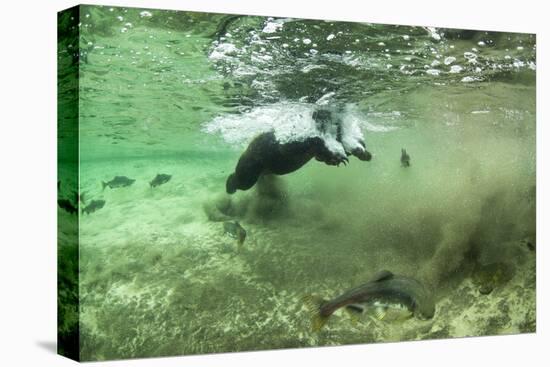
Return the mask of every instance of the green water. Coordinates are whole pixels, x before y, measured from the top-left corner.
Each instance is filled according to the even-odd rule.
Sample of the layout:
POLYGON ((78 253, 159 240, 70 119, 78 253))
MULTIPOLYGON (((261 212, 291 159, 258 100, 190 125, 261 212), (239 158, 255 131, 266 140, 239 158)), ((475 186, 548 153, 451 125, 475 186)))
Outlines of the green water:
MULTIPOLYGON (((169 11, 83 6, 78 19, 66 19, 67 24, 78 23, 80 52, 70 39, 59 38, 60 67, 79 69, 79 173, 60 161, 60 177, 78 184, 87 202, 105 199, 105 207, 79 218, 79 272, 61 281, 80 282, 78 292, 69 296, 79 300, 80 358, 94 360, 314 346, 528 332, 535 329, 535 255, 524 243, 535 243, 535 35, 307 20, 242 17, 169 11), (277 178, 274 191, 267 194, 255 188, 230 196, 239 221, 248 234, 240 251, 235 240, 224 234, 222 222, 209 221, 203 207, 225 198, 225 181, 254 135, 271 128, 293 132, 286 122, 306 116, 315 105, 345 105, 348 117, 359 121, 372 161, 363 162, 351 156, 349 166, 332 167, 313 160, 296 172, 277 178), (314 293, 330 298, 368 280, 381 269, 417 278, 433 290, 437 312, 431 321, 411 319, 399 324, 363 319, 357 324, 339 310, 319 333, 311 331, 309 314, 301 298, 314 293), (482 296, 471 279, 477 265, 500 262, 515 275, 482 296), (123 175, 136 180, 130 187, 103 190, 101 182, 123 175), (148 184, 159 172, 173 175, 169 182, 153 189, 148 184), (401 147, 411 155, 411 168, 400 167, 401 147)), ((61 155, 74 152, 75 132, 63 126, 76 112, 60 106, 61 155)), ((60 221, 75 221, 76 217, 59 208, 60 221)), ((61 227, 60 241, 78 235, 61 227)), ((60 198, 73 195, 62 183, 60 198)))

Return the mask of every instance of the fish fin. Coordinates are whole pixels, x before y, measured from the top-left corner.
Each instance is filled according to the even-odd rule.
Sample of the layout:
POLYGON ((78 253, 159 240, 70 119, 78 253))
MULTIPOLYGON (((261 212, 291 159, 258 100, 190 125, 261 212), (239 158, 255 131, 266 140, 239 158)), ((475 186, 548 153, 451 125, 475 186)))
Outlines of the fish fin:
POLYGON ((386 312, 385 308, 381 307, 376 307, 374 311, 374 312, 376 319, 380 320, 380 321, 384 319, 387 313, 386 312))
POLYGON ((312 330, 316 332, 319 332, 328 320, 329 316, 325 316, 321 315, 321 307, 326 301, 320 297, 315 295, 309 295, 302 298, 311 316, 311 320, 312 330))
POLYGON ((391 279, 394 275, 394 274, 387 270, 382 270, 374 275, 373 279, 371 281, 377 282, 380 281, 391 279))
POLYGON ((362 305, 356 304, 350 304, 346 306, 346 310, 350 312, 355 312, 353 313, 361 314, 364 310, 365 309, 362 305))

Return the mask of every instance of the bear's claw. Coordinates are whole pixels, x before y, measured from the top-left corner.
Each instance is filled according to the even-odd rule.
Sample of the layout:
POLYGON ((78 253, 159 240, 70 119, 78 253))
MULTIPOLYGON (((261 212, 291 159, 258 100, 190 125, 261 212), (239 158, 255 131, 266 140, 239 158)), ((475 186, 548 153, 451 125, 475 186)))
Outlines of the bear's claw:
POLYGON ((345 157, 338 157, 334 158, 333 162, 332 163, 338 167, 339 167, 340 164, 344 164, 346 167, 349 162, 348 158, 344 156, 345 157))

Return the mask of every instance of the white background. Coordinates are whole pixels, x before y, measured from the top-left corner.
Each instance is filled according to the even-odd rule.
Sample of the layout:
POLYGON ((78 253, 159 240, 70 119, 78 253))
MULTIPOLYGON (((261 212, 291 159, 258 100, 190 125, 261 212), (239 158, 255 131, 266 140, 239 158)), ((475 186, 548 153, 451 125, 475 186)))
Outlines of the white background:
MULTIPOLYGON (((78 3, 73 1, 55 0, 38 1, 6 0, 0 8, 0 159, 0 247, 0 366, 66 366, 74 363, 55 354, 56 322, 56 12, 78 3)), ((350 365, 380 366, 405 365, 442 366, 518 366, 549 365, 549 272, 544 268, 550 264, 545 248, 549 239, 548 222, 548 145, 549 101, 548 56, 550 20, 544 1, 483 1, 459 0, 455 1, 385 0, 364 1, 356 0, 311 1, 285 0, 196 0, 122 1, 108 0, 103 4, 158 8, 373 22, 398 24, 513 31, 537 33, 537 150, 538 290, 537 335, 529 335, 477 338, 263 352, 137 360, 93 364, 102 366, 247 366, 292 364, 327 366, 350 365)), ((89 0, 89 4, 102 4, 98 1, 89 0)))

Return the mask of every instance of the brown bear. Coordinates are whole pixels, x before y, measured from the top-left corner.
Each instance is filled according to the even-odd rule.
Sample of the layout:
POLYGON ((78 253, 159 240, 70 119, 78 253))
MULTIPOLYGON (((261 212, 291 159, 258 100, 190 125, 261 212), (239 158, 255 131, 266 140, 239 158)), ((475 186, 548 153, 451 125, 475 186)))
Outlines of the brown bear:
POLYGON ((270 174, 283 175, 296 171, 313 158, 326 164, 338 166, 342 163, 347 164, 349 155, 353 155, 363 161, 370 161, 372 156, 366 149, 362 136, 358 129, 352 129, 354 135, 347 134, 345 125, 339 120, 334 119, 332 112, 328 109, 319 109, 314 112, 312 116, 316 123, 318 135, 300 140, 282 143, 277 140, 274 132, 265 132, 254 138, 240 158, 238 162, 234 173, 230 174, 226 182, 226 192, 232 194, 239 190, 247 190, 254 186, 262 174, 270 174), (336 149, 330 146, 337 144, 336 149))

